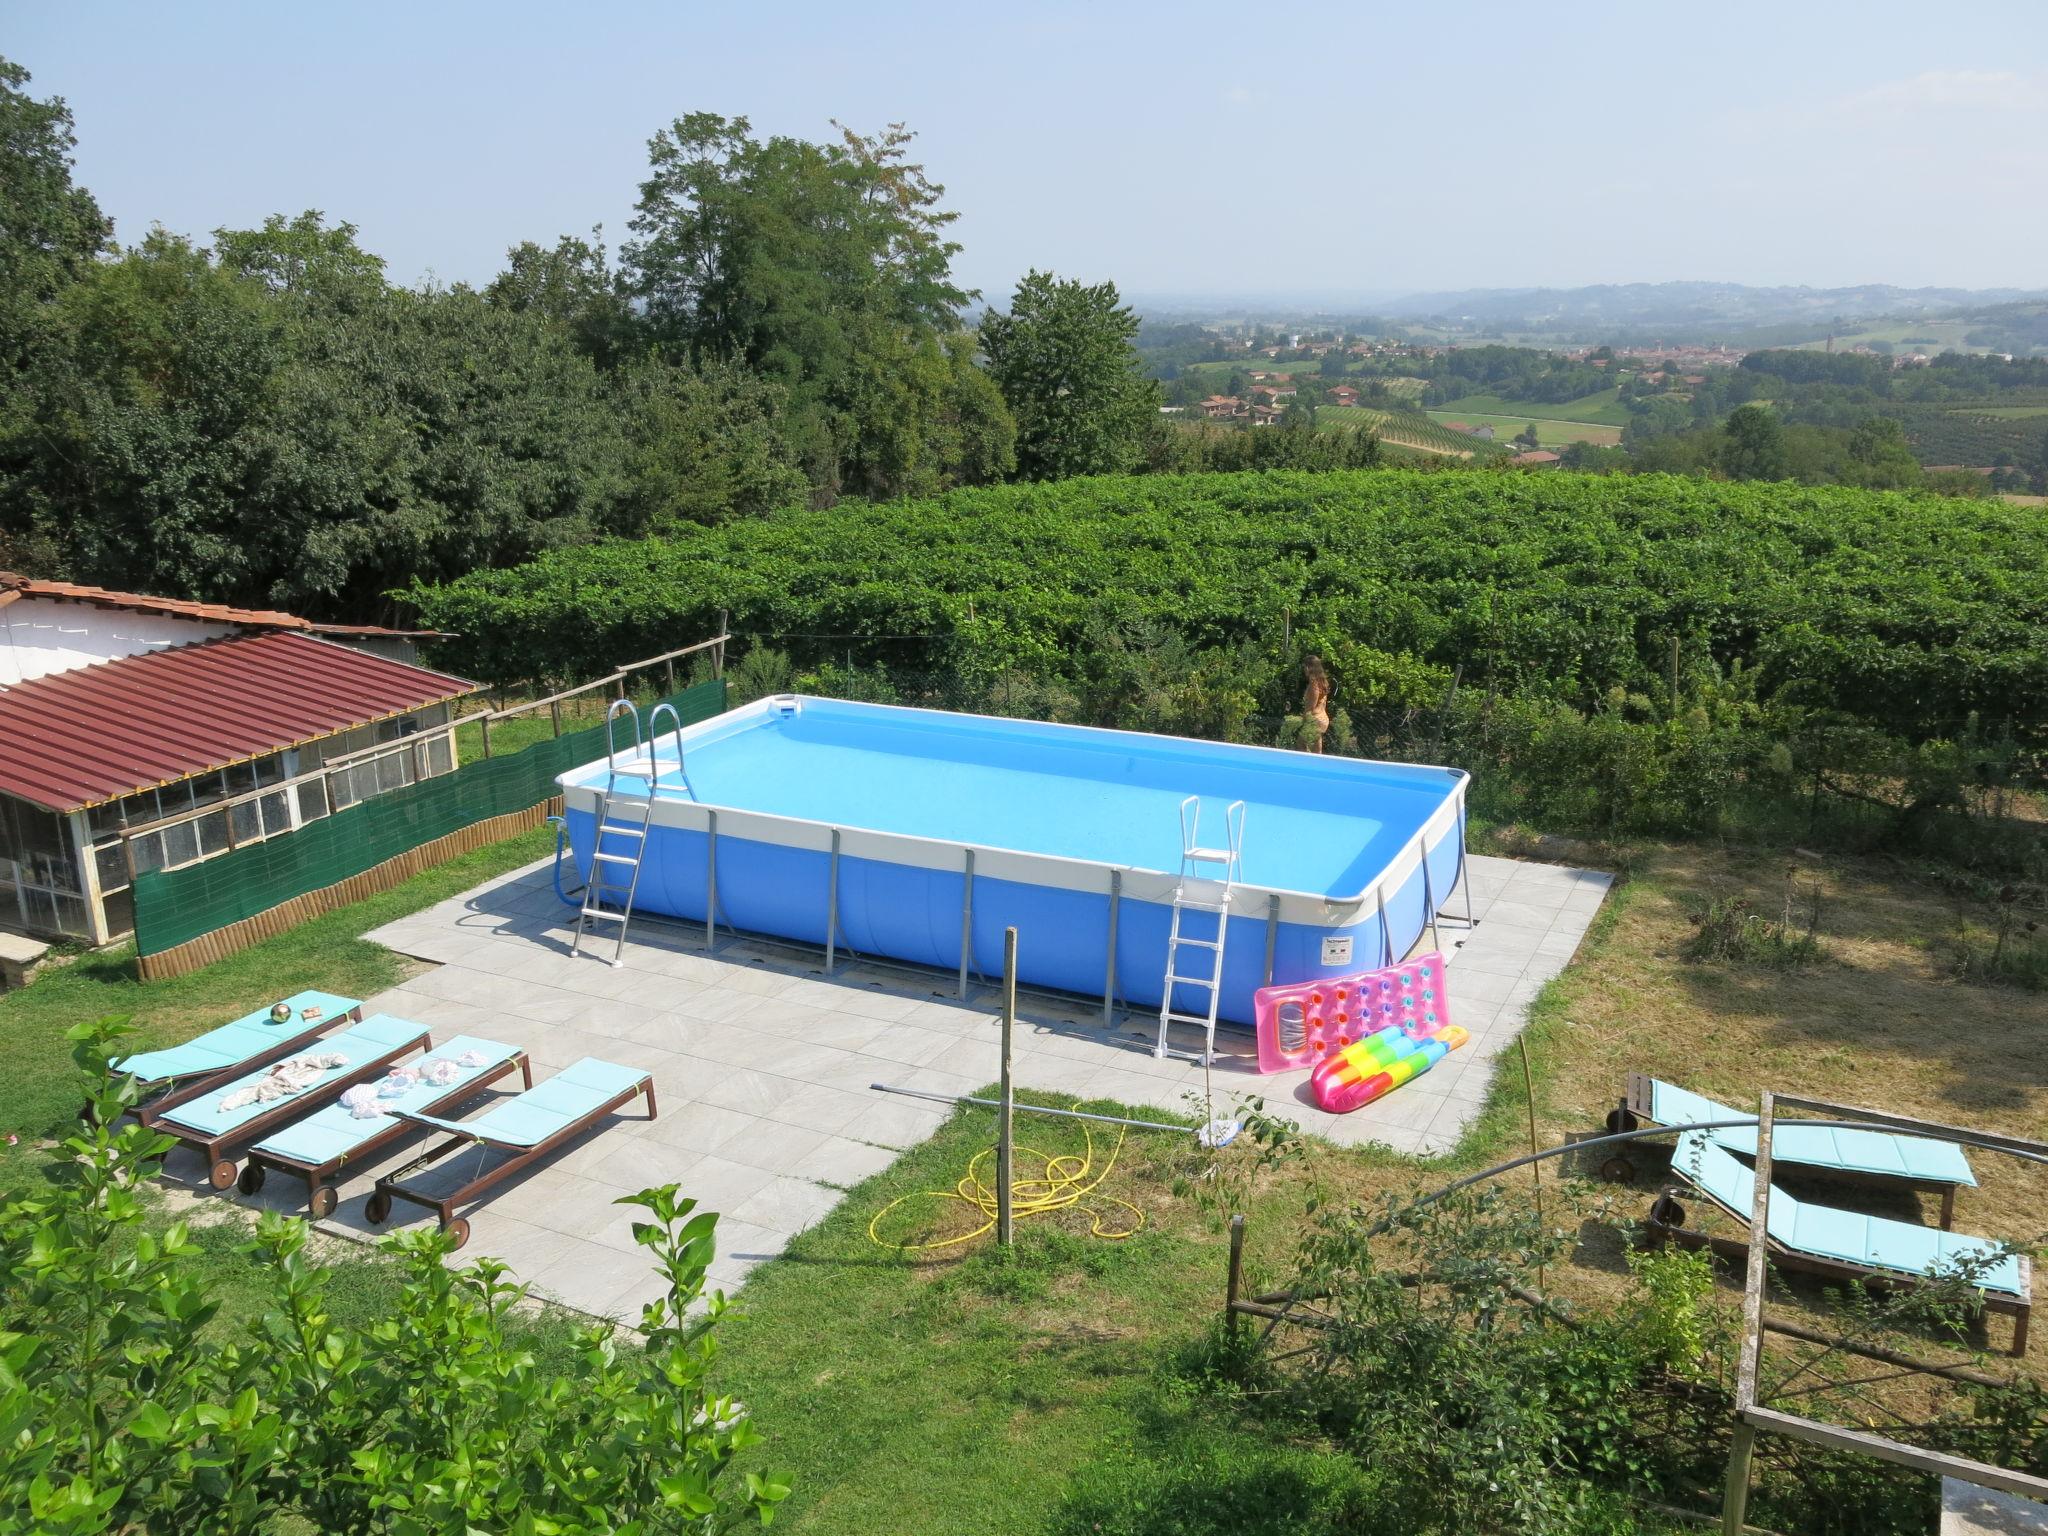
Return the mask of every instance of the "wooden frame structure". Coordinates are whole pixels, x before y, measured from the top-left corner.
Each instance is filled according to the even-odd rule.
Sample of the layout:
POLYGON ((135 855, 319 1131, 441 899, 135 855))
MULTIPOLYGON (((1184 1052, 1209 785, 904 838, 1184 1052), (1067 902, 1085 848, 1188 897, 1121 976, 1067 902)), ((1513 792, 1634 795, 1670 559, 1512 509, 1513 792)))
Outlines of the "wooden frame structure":
MULTIPOLYGON (((1765 1324, 1764 1297, 1768 1266, 1768 1208, 1771 1191, 1773 1129, 1778 1109, 1834 1115, 2048 1163, 2048 1144, 2026 1139, 1972 1131, 1855 1106, 1766 1093, 1762 1093, 1757 1130, 1756 1187, 1747 1248, 1741 1348, 1735 1395, 1736 1419, 1723 1501, 1722 1529, 1726 1536, 1736 1536, 1744 1527, 1755 1442, 1759 1432, 1767 1431, 1831 1449, 1851 1451, 1908 1468, 2030 1498, 2048 1500, 2048 1479, 1968 1458, 1932 1451, 1886 1437, 1766 1407, 1757 1399, 1765 1324)), ((2030 1289, 2031 1275, 2022 1269, 2030 1289)))
MULTIPOLYGON (((344 1167, 368 1160, 396 1144, 424 1133, 426 1128, 395 1114, 389 1117, 391 1123, 338 1156, 316 1163, 250 1147, 236 1185, 243 1194, 253 1196, 264 1186, 268 1169, 295 1174, 306 1179, 308 1212, 316 1220, 332 1214, 338 1199, 333 1179, 344 1167)), ((525 1050, 515 1050, 512 1055, 424 1106, 424 1112, 438 1115, 458 1111, 515 1070, 520 1072, 526 1089, 534 1086, 530 1058, 525 1050)))
POLYGON ((581 1136, 606 1115, 644 1094, 649 1121, 656 1117, 655 1085, 650 1072, 635 1084, 619 1092, 542 1141, 528 1145, 511 1145, 478 1135, 452 1135, 402 1167, 378 1179, 365 1207, 366 1218, 375 1226, 389 1218, 394 1200, 402 1200, 436 1212, 442 1230, 452 1234, 457 1250, 467 1242, 471 1230, 467 1218, 455 1215, 456 1207, 474 1203, 491 1188, 581 1136), (505 1161, 485 1170, 443 1196, 407 1188, 402 1181, 454 1152, 470 1145, 509 1153, 505 1161))

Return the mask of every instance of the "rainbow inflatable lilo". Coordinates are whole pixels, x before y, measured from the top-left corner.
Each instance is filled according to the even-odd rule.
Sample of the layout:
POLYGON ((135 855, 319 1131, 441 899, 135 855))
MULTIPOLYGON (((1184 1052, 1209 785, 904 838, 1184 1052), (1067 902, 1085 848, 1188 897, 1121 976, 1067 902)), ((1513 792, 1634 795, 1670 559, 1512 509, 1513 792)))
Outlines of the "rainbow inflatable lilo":
POLYGON ((1397 1026, 1380 1030, 1324 1058, 1311 1072, 1310 1083, 1316 1102, 1325 1112, 1344 1113, 1356 1110, 1425 1073, 1469 1038, 1465 1029, 1452 1025, 1419 1039, 1397 1026))

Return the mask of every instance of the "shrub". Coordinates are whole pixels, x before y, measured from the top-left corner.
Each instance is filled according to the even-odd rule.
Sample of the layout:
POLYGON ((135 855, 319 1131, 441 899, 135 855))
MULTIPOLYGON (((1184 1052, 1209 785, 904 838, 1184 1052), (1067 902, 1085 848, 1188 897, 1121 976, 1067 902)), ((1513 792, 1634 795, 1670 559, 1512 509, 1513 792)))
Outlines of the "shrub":
POLYGON ((390 1315, 363 1332, 337 1328, 324 1299, 332 1271, 308 1261, 304 1223, 266 1214, 251 1247, 273 1305, 250 1326, 227 1326, 191 1271, 185 1225, 151 1226, 143 1189, 172 1141, 123 1117, 139 1100, 134 1081, 108 1071, 108 1046, 125 1032, 114 1019, 72 1030, 91 1116, 45 1190, 0 1204, 0 1528, 57 1536, 106 1531, 248 1532, 290 1514, 329 1532, 452 1533, 724 1530, 745 1515, 767 1522, 788 1488, 750 1472, 741 1491, 719 1486, 733 1453, 761 1439, 741 1404, 706 1388, 723 1296, 703 1296, 717 1220, 667 1186, 628 1198, 651 1218, 633 1229, 669 1286, 643 1313, 644 1347, 599 1324, 577 1330, 578 1370, 566 1376, 543 1371, 506 1325, 524 1290, 490 1259, 453 1271, 439 1233, 393 1234, 382 1246, 401 1260, 402 1288, 390 1315))

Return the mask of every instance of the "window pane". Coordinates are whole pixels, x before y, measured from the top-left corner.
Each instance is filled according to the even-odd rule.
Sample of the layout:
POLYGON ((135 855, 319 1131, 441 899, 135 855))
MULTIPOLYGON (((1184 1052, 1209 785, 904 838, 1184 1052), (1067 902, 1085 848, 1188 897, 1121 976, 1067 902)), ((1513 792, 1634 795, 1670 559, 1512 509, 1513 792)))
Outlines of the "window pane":
POLYGON ((138 873, 162 868, 164 863, 162 835, 156 832, 132 839, 132 846, 135 864, 138 873))
POLYGON ((195 862, 199 855, 197 839, 194 823, 186 820, 166 828, 163 833, 165 863, 169 868, 195 862))
POLYGON ((230 809, 235 839, 238 843, 257 840, 260 834, 260 821, 256 804, 252 800, 235 803, 230 809))
POLYGON ((211 804, 223 798, 226 792, 222 774, 212 773, 192 781, 195 805, 211 804))
POLYGON ((283 761, 280 755, 273 754, 257 761, 254 765, 255 774, 259 785, 271 785, 279 782, 285 777, 283 761))
POLYGON ((129 883, 126 862, 119 842, 100 846, 95 852, 98 881, 103 894, 126 887, 129 883))
POLYGON ((194 823, 197 833, 201 857, 211 857, 226 850, 228 845, 227 828, 227 812, 217 811, 197 819, 194 823))
POLYGON ((134 926, 133 905, 133 895, 131 891, 123 890, 104 898, 102 905, 111 935, 118 936, 132 931, 134 926))
POLYGON ((269 836, 289 831, 291 824, 286 792, 278 791, 263 796, 259 802, 264 833, 269 836))
POLYGON ((296 788, 301 822, 323 818, 328 812, 325 784, 324 780, 316 778, 301 782, 296 788))

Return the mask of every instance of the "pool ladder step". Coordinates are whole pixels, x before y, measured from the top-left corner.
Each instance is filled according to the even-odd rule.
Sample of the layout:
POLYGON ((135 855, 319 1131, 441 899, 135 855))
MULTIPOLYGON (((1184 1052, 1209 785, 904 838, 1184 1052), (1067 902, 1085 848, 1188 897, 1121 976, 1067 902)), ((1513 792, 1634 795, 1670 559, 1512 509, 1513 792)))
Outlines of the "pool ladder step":
POLYGON ((612 921, 618 925, 612 966, 620 966, 647 844, 654 802, 661 788, 662 772, 656 749, 660 718, 666 712, 674 724, 677 775, 682 776, 683 753, 680 720, 670 704, 658 704, 650 717, 650 737, 643 749, 639 712, 629 699, 618 699, 607 710, 607 780, 595 806, 593 854, 570 953, 576 956, 592 922, 612 921), (614 728, 621 716, 630 720, 631 751, 622 758, 614 728), (632 847, 630 854, 607 847, 607 839, 625 839, 632 847), (609 874, 612 869, 628 871, 621 879, 609 874), (608 904, 608 897, 618 897, 616 905, 608 904))
POLYGON ((1213 1060, 1214 1036, 1219 1007, 1230 909, 1236 885, 1240 881, 1245 803, 1232 801, 1223 812, 1226 846, 1207 846, 1200 841, 1201 797, 1189 796, 1181 803, 1181 864, 1173 898, 1155 1057, 1182 1056, 1208 1065, 1213 1060), (1193 1053, 1178 1050, 1169 1043, 1169 1026, 1176 1024, 1199 1026, 1204 1033, 1202 1050, 1193 1053), (1182 947, 1210 951, 1214 966, 1205 976, 1183 974, 1178 958, 1182 947), (1196 988, 1208 994, 1206 1012, 1194 1013, 1174 1008, 1175 994, 1178 987, 1196 988), (1191 912, 1213 914, 1215 925, 1213 938, 1183 931, 1184 916, 1191 912))

